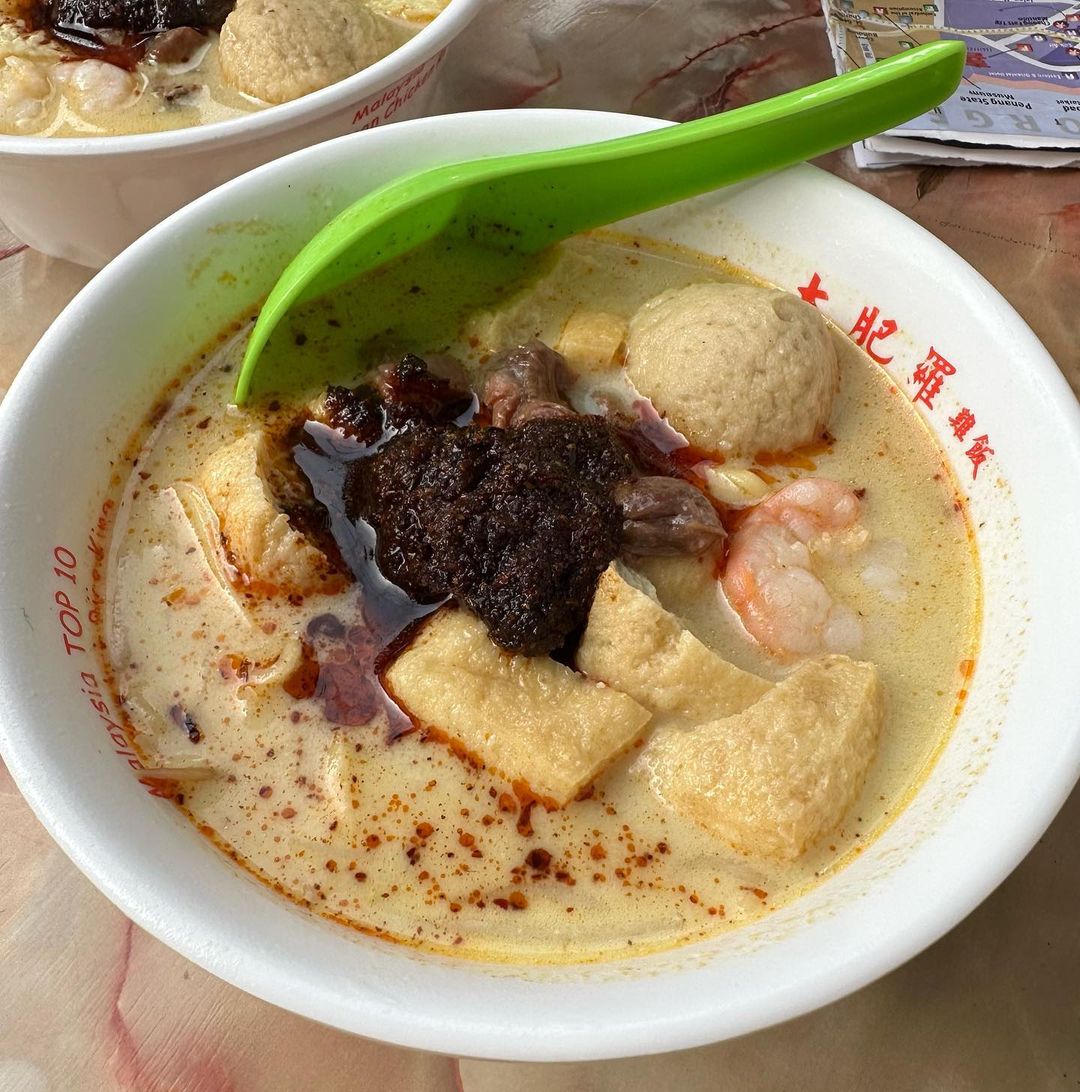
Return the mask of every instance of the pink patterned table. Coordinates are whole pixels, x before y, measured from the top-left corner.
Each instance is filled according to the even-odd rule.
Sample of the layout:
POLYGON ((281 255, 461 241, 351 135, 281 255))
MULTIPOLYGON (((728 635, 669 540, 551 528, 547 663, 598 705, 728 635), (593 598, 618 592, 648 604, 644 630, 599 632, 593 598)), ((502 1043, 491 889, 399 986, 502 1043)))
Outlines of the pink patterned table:
MULTIPOLYGON (((465 1090, 472 1092, 663 1089, 755 1092, 776 1089, 1030 1090, 1080 1088, 1080 792, 1075 793, 1045 837, 1015 874, 971 917, 923 955, 861 993, 797 1021, 734 1042, 654 1059, 550 1067, 447 1060, 368 1043, 286 1014, 215 980, 134 927, 77 872, 38 825, 0 764, 0 1092, 304 1092, 465 1090)), ((530 105, 592 107, 685 118, 738 105, 831 73, 818 4, 806 0, 496 0, 451 57, 443 109, 530 105)), ((1019 308, 1080 392, 1080 172, 928 168, 859 175, 846 152, 822 164, 906 212, 968 259, 1019 308)), ((23 249, 0 228, 0 394, 48 323, 89 276, 85 271, 23 249)))

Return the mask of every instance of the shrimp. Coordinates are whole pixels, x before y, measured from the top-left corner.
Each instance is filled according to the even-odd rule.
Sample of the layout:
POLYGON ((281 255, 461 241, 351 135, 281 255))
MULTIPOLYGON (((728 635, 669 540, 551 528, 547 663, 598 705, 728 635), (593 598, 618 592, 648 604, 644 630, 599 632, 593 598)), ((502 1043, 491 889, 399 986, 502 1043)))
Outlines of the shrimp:
POLYGON ((784 656, 855 651, 862 640, 862 625, 855 611, 835 601, 814 571, 810 545, 824 536, 850 531, 857 526, 860 513, 860 497, 849 487, 827 479, 804 478, 791 483, 754 507, 733 534, 721 587, 731 607, 736 611, 748 633, 773 654, 784 656))
POLYGON ((53 78, 65 88, 70 102, 81 113, 97 113, 120 109, 131 104, 137 99, 139 91, 138 81, 134 75, 116 65, 93 59, 65 63, 55 66, 53 78))
POLYGON ((0 131, 8 131, 9 127, 21 133, 30 131, 39 126, 47 111, 49 102, 53 94, 53 87, 45 67, 32 60, 17 56, 0 57, 0 131))

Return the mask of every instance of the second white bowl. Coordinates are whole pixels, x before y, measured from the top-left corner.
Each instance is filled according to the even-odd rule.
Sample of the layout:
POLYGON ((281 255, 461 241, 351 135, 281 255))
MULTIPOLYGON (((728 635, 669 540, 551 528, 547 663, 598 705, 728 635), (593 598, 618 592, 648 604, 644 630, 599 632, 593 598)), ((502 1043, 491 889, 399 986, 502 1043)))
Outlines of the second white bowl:
POLYGON ((51 137, 0 135, 0 219, 21 241, 46 254, 95 268, 103 266, 140 235, 180 207, 227 180, 291 152, 354 131, 423 116, 430 105, 448 47, 487 0, 451 0, 443 12, 401 47, 357 74, 300 99, 222 122, 171 131, 123 136, 51 137))

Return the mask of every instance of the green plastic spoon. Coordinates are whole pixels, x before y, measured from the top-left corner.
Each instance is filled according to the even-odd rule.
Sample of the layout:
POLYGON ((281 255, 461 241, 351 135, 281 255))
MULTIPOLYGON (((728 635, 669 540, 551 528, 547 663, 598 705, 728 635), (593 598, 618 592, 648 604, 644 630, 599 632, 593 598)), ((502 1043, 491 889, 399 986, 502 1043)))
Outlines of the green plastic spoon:
POLYGON ((248 399, 256 365, 270 335, 295 303, 317 297, 445 232, 505 251, 532 253, 571 235, 814 157, 904 122, 939 104, 955 90, 963 73, 965 47, 959 41, 930 43, 838 77, 719 115, 619 139, 555 150, 481 159, 433 168, 402 176, 364 196, 328 223, 292 260, 268 296, 249 339, 234 394, 237 405, 248 399))

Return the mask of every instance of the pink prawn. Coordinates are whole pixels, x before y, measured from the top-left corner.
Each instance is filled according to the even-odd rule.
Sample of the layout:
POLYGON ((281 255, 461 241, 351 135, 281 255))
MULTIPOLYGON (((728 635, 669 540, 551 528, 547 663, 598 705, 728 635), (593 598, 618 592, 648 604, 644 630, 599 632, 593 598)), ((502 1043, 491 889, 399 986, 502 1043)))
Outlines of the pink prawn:
POLYGON ((850 487, 823 478, 802 478, 783 488, 754 507, 732 535, 722 584, 723 592, 750 635, 772 653, 783 656, 851 652, 861 644, 862 626, 858 616, 849 606, 836 602, 815 572, 809 544, 823 534, 841 532, 857 526, 860 513, 860 498, 850 487))

